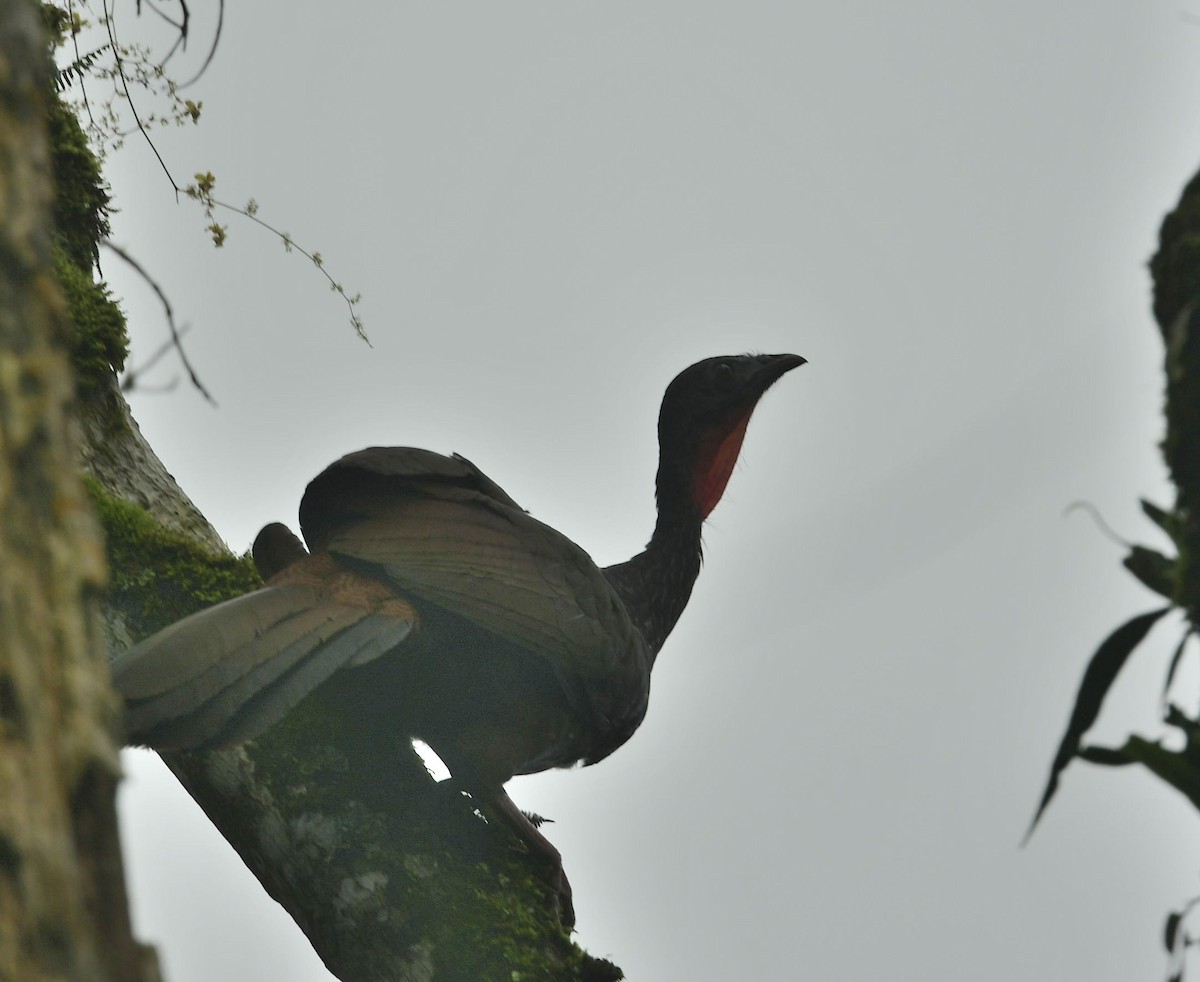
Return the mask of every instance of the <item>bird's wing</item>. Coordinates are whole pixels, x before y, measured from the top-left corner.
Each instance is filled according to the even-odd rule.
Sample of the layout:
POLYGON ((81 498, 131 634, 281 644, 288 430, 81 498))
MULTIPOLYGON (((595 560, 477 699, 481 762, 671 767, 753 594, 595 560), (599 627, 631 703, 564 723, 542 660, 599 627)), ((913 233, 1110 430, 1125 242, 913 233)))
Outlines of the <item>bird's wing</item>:
POLYGON ((299 560, 266 588, 193 614, 119 655, 112 664, 114 684, 125 700, 127 740, 159 749, 198 749, 229 745, 251 739, 268 729, 340 667, 371 661, 400 643, 418 622, 415 610, 380 582, 342 569, 326 556, 299 560))
POLYGON ((327 550, 352 565, 360 562, 381 573, 401 591, 435 604, 543 655, 563 678, 611 680, 614 685, 649 674, 649 659, 644 643, 618 597, 586 552, 565 536, 533 518, 467 460, 404 448, 372 448, 339 460, 310 484, 301 507, 301 525, 312 550, 327 550))
POLYGON ((339 668, 361 664, 394 648, 418 625, 420 602, 435 604, 544 657, 562 681, 564 692, 580 710, 612 724, 641 720, 651 658, 621 602, 586 553, 566 537, 528 516, 514 501, 467 460, 405 448, 372 448, 339 460, 310 484, 301 506, 301 525, 314 554, 306 556, 297 542, 276 565, 283 567, 264 589, 194 614, 120 655, 113 663, 114 683, 126 700, 127 739, 160 749, 194 749, 238 743, 263 733, 339 668))

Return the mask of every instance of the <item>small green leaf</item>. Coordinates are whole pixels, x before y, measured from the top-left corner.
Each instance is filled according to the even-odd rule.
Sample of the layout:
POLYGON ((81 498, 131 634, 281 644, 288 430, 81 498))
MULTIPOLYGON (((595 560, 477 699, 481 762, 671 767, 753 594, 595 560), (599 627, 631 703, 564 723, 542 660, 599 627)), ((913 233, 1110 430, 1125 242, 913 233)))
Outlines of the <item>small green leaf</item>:
POLYGON ((1190 628, 1184 634, 1174 652, 1170 661, 1164 684, 1162 695, 1162 700, 1165 704, 1172 683, 1188 641, 1192 634, 1190 628))
POLYGON ((1140 763, 1162 780, 1186 796, 1196 807, 1200 809, 1200 772, 1188 753, 1180 753, 1169 750, 1158 743, 1134 735, 1129 737, 1123 749, 1126 755, 1140 763))
POLYGON ((1134 545, 1123 561, 1125 568, 1145 586, 1167 599, 1173 599, 1175 586, 1175 560, 1147 547, 1134 545))
POLYGON ((1060 774, 1077 754, 1083 736, 1097 718, 1104 698, 1128 656, 1146 636, 1152 626, 1172 608, 1168 606, 1135 617, 1118 628, 1104 640, 1087 665, 1068 724, 1052 764, 1046 787, 1023 841, 1028 841, 1045 809, 1056 791, 1060 774))
POLYGON ((1167 953, 1174 954, 1177 940, 1178 930, 1183 917, 1183 912, 1172 912, 1168 917, 1165 923, 1164 932, 1164 942, 1167 953))
POLYGON ((1164 717, 1164 722, 1181 730, 1189 741, 1193 741, 1200 726, 1197 721, 1188 716, 1175 704, 1171 703, 1166 706, 1164 717))
POLYGON ((1091 763, 1103 766, 1126 766, 1137 762, 1127 756, 1123 749, 1117 748, 1094 746, 1084 746, 1077 751, 1076 756, 1081 759, 1091 763))
POLYGON ((1164 509, 1145 499, 1140 499, 1142 511, 1150 520, 1170 537, 1174 538, 1172 527, 1172 515, 1164 509))

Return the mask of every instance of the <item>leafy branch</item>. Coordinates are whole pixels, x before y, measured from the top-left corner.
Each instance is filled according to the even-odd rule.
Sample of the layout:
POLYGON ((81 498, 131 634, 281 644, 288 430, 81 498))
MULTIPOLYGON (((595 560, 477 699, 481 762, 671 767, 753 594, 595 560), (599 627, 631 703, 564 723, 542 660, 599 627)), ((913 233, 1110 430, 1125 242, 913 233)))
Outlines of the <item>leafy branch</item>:
MULTIPOLYGON (((251 198, 243 208, 214 197, 215 177, 210 170, 196 175, 194 183, 180 185, 150 134, 154 128, 200 123, 204 102, 182 97, 180 89, 197 81, 213 60, 223 24, 224 0, 219 0, 215 34, 200 69, 186 83, 176 83, 167 73, 168 62, 187 45, 191 22, 186 0, 170 0, 179 10, 177 17, 166 12, 156 0, 137 0, 136 7, 139 16, 144 6, 174 29, 176 38, 164 57, 157 59, 146 45, 127 44, 118 38, 115 0, 102 0, 97 24, 88 19, 89 0, 66 0, 67 8, 50 7, 51 26, 61 46, 69 36, 76 58, 55 73, 59 90, 78 87, 77 115, 88 119, 87 132, 98 158, 123 147, 128 136, 139 133, 151 150, 178 201, 185 197, 199 203, 206 223, 205 228, 216 248, 224 245, 229 227, 215 219, 216 209, 233 212, 276 236, 288 252, 296 251, 309 260, 347 305, 350 323, 358 337, 369 344, 358 306, 362 294, 350 292, 326 270, 321 252, 302 247, 289 234, 258 216, 258 204, 251 198), (82 55, 79 49, 79 37, 92 27, 104 31, 105 42, 82 55), (112 92, 93 109, 86 83, 90 78, 111 84, 112 92), (133 90, 166 105, 165 109, 142 114, 133 90), (132 120, 132 126, 123 122, 125 112, 132 120)), ((172 341, 178 346, 179 334, 173 330, 172 341)), ((184 358, 185 369, 195 376, 184 358)))
POLYGON ((210 172, 196 174, 194 183, 187 185, 182 191, 189 197, 199 202, 209 223, 205 229, 210 233, 215 247, 221 247, 225 242, 228 229, 216 220, 215 210, 219 208, 239 215, 258 225, 276 236, 281 242, 287 252, 297 252, 309 260, 330 284, 330 289, 341 296, 348 308, 351 325, 360 339, 369 344, 357 306, 361 299, 361 293, 348 294, 343 284, 333 278, 325 268, 322 255, 318 252, 310 252, 296 242, 288 232, 280 230, 258 216, 258 203, 251 197, 243 207, 236 206, 216 198, 213 193, 217 177, 210 172))
MULTIPOLYGON (((1056 790, 1063 769, 1076 758, 1102 766, 1139 765, 1176 790, 1200 811, 1200 711, 1190 712, 1172 702, 1172 688, 1182 661, 1197 647, 1189 642, 1200 630, 1200 176, 1191 178, 1177 205, 1162 221, 1158 250, 1149 263, 1154 282, 1154 315, 1162 336, 1164 354, 1166 434, 1160 446, 1176 490, 1176 501, 1170 510, 1142 501, 1143 513, 1171 539, 1173 556, 1139 545, 1130 546, 1122 565, 1139 581, 1169 602, 1169 606, 1135 617, 1111 633, 1088 662, 1067 727, 1051 766, 1049 779, 1030 827, 1031 834, 1056 790), (1167 667, 1160 697, 1164 725, 1174 731, 1182 749, 1171 749, 1165 742, 1131 734, 1120 747, 1089 746, 1083 741, 1118 673, 1152 628, 1169 610, 1178 609, 1187 620, 1167 667)), ((1167 917, 1164 932, 1171 982, 1182 982, 1187 949, 1199 943, 1182 929, 1200 900, 1193 899, 1167 917)))

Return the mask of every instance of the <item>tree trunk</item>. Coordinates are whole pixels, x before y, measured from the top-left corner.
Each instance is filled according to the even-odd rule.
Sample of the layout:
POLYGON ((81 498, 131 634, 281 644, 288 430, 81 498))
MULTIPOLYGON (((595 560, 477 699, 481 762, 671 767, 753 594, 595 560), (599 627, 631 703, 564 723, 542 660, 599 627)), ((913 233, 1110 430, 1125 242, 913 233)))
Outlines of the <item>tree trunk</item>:
POLYGON ((67 350, 72 327, 54 277, 50 236, 52 194, 46 120, 51 71, 39 6, 30 0, 0 2, 0 314, 0 980, 128 981, 157 979, 155 960, 132 940, 115 819, 117 705, 107 680, 100 603, 105 571, 102 542, 79 477, 77 432, 72 420, 74 381, 67 350))

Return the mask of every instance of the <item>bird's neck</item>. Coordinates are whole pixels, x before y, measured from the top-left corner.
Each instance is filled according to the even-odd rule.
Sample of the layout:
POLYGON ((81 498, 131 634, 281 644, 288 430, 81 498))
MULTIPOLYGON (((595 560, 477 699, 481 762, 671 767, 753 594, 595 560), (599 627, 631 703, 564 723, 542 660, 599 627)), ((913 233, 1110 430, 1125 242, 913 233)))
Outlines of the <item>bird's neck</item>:
POLYGON ((665 508, 660 492, 658 521, 652 537, 645 550, 625 563, 608 568, 603 572, 624 603, 634 624, 638 627, 655 657, 686 607, 701 566, 701 518, 694 507, 679 509, 665 508))

